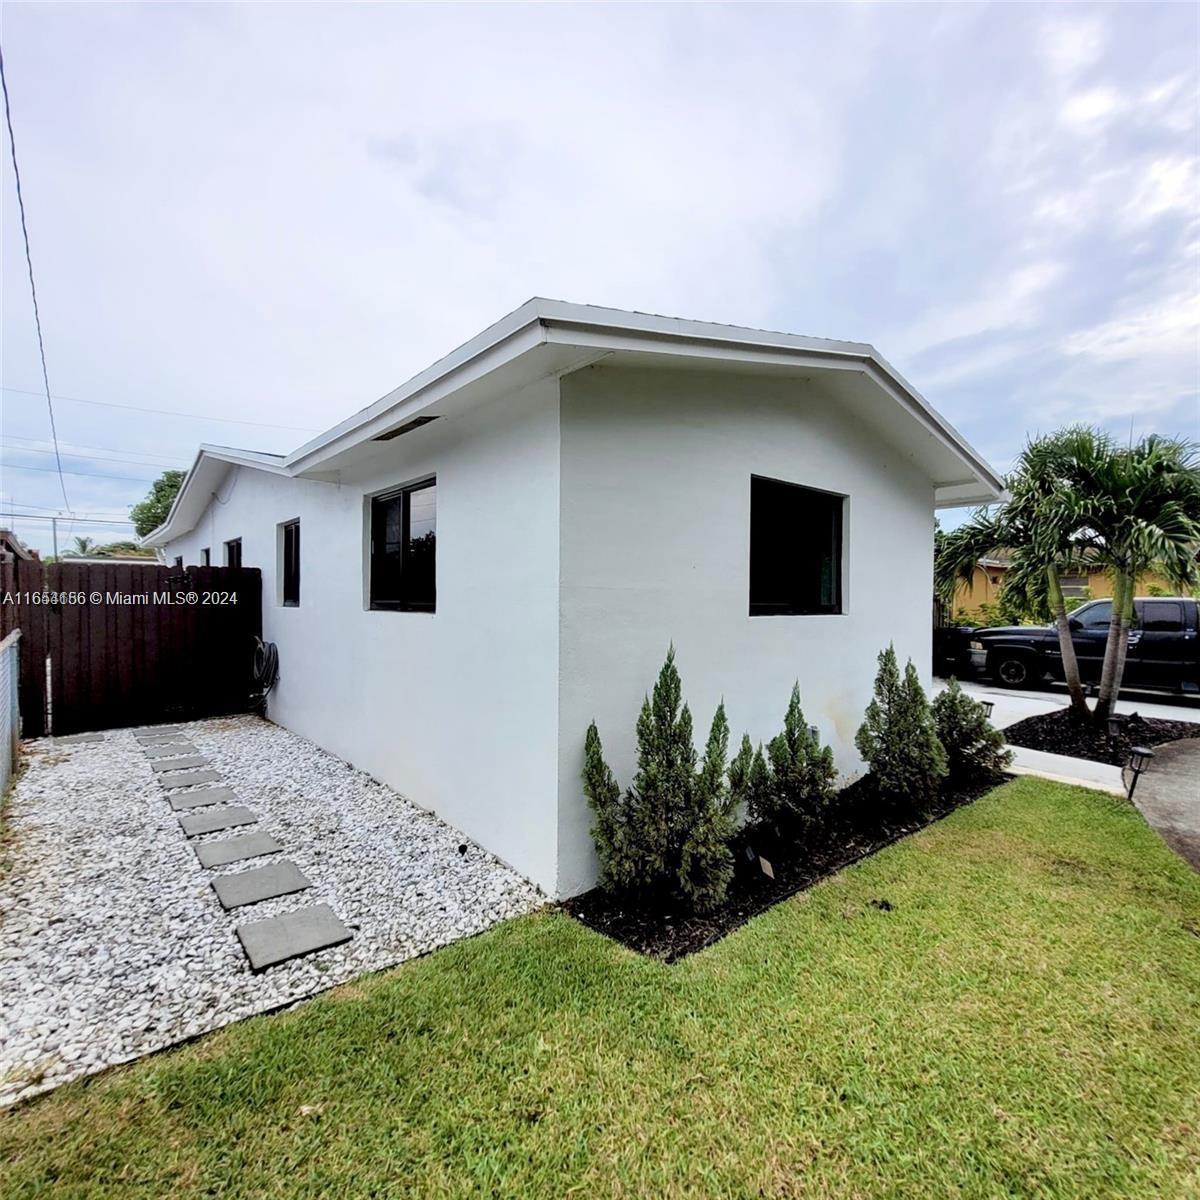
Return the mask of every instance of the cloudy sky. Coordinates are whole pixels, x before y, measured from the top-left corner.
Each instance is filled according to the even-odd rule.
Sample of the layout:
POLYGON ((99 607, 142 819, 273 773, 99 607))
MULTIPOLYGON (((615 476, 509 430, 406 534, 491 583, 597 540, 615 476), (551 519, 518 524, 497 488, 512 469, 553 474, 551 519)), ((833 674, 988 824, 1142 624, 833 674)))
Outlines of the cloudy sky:
MULTIPOLYGON (((1198 10, 1192 5, 721 7, 118 6, 6 4, 2 36, 56 415, 72 512, 122 515, 163 466, 186 465, 200 440, 284 451, 374 399, 533 294, 874 343, 995 465, 1006 469, 1026 434, 1076 420, 1199 436, 1200 232, 1198 10)), ((6 141, 3 166, 3 509, 46 513, 61 508, 6 141)), ((42 522, 17 525, 35 545, 49 545, 42 522)), ((120 528, 76 525, 72 532, 109 537, 120 528)))

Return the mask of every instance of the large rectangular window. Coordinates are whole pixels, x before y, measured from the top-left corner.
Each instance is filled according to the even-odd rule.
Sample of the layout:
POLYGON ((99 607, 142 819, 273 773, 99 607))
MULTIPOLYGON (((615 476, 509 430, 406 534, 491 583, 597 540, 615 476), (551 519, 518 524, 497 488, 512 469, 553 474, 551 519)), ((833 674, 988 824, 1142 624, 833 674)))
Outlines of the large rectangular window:
POLYGON ((299 606, 300 600, 300 523, 298 519, 284 523, 279 527, 280 545, 281 603, 285 606, 299 606))
POLYGON ((844 496, 752 475, 751 487, 749 615, 831 614, 841 612, 842 538, 844 496))
POLYGON ((240 568, 242 565, 242 542, 241 537, 224 542, 225 554, 225 565, 228 567, 235 567, 240 568))
POLYGON ((375 609, 434 612, 436 596, 436 480, 431 480, 373 498, 371 504, 370 608, 375 609))

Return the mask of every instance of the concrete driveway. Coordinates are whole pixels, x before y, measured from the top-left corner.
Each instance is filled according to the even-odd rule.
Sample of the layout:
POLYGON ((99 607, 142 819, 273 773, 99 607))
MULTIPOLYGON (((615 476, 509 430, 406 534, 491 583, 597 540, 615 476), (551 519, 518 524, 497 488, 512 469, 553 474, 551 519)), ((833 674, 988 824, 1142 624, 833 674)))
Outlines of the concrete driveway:
POLYGON ((1135 803, 1150 824, 1173 850, 1200 872, 1200 738, 1183 740, 1158 747, 1151 768, 1140 779, 1134 795, 1135 803))

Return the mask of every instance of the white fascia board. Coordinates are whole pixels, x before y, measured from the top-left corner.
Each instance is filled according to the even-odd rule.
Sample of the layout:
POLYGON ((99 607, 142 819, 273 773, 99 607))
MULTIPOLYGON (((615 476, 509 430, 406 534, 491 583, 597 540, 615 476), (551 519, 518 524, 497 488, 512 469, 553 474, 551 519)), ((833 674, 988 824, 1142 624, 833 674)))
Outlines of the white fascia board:
POLYGON ((381 398, 303 445, 285 457, 285 465, 290 473, 309 472, 329 457, 359 442, 369 440, 410 419, 423 408, 539 344, 543 339, 535 302, 531 300, 381 398))
MULTIPOLYGON (((582 323, 575 316, 580 306, 558 306, 569 311, 560 319, 547 313, 543 317, 549 341, 575 345, 595 351, 671 352, 691 357, 824 370, 851 369, 863 372, 888 396, 922 424, 926 430, 968 467, 975 477, 969 481, 973 489, 967 500, 946 500, 946 504, 993 502, 1004 488, 1001 479, 949 423, 868 344, 832 341, 634 314, 615 314, 639 318, 636 325, 624 321, 620 327, 606 327, 594 318, 582 323)), ((592 310, 598 314, 612 310, 592 310)))
MULTIPOLYGON (((223 477, 229 467, 243 466, 280 475, 288 475, 281 456, 208 444, 202 444, 173 501, 166 520, 158 527, 139 540, 140 545, 159 547, 194 528, 195 520, 188 520, 185 514, 200 497, 194 497, 198 488, 212 487, 211 482, 218 473, 223 477)), ((212 494, 205 494, 197 515, 207 506, 212 494)))
POLYGON ((1002 480, 945 420, 870 345, 533 298, 392 391, 282 458, 212 445, 203 446, 165 522, 142 541, 153 546, 188 531, 175 519, 182 513, 197 473, 205 460, 312 479, 336 479, 336 473, 322 473, 322 464, 351 448, 397 428, 435 403, 548 342, 579 349, 582 364, 619 350, 687 355, 695 358, 829 370, 848 369, 864 373, 957 458, 973 478, 935 484, 938 507, 994 502, 1002 491, 1002 480))

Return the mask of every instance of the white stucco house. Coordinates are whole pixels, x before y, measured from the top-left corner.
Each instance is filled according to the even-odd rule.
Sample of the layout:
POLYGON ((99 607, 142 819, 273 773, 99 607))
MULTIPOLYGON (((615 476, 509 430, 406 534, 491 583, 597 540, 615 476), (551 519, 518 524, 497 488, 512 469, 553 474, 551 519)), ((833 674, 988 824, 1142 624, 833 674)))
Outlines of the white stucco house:
POLYGON ((700 735, 723 696, 736 743, 744 729, 756 740, 777 733, 793 680, 799 679, 806 713, 848 774, 861 768, 852 740, 870 695, 878 651, 890 641, 925 672, 930 659, 934 509, 995 499, 1002 489, 998 475, 870 346, 534 299, 371 405, 285 456, 203 445, 164 524, 145 539, 171 562, 258 565, 264 574, 264 635, 279 646, 280 678, 269 716, 426 806, 556 896, 578 893, 594 883, 595 863, 579 776, 586 725, 597 719, 611 765, 624 785, 633 776, 635 714, 672 641, 700 735))

